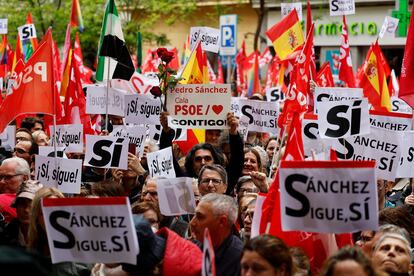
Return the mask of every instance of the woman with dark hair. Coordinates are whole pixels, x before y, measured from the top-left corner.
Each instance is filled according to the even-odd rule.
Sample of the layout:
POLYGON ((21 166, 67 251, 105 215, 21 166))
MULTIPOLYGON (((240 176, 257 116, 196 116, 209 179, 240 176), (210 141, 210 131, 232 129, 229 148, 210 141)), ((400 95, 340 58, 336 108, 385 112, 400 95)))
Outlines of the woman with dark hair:
POLYGON ((249 240, 246 244, 243 251, 241 261, 241 276, 250 275, 282 276, 288 276, 293 275, 294 270, 292 258, 287 245, 279 238, 268 235, 261 235, 249 240))
POLYGON ((351 247, 347 246, 342 248, 335 254, 330 257, 325 263, 323 267, 320 275, 323 276, 346 275, 357 275, 374 276, 378 275, 374 268, 370 259, 366 256, 363 253, 358 247, 351 247))

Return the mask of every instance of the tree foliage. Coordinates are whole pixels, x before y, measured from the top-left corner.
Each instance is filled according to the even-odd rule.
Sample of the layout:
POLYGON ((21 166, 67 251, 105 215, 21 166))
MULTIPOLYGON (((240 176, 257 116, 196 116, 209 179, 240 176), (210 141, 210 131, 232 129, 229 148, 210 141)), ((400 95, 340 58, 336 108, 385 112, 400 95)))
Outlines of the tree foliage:
MULTIPOLYGON (((123 25, 124 37, 131 53, 135 52, 136 36, 138 31, 141 32, 145 41, 155 42, 158 45, 164 45, 170 42, 165 34, 156 34, 151 31, 153 24, 159 20, 163 20, 166 24, 173 24, 176 20, 183 19, 191 14, 196 8, 196 0, 115 0, 121 19, 123 25)), ((17 35, 17 28, 25 23, 28 12, 32 13, 34 23, 36 27, 37 35, 38 39, 41 39, 49 27, 52 27, 53 32, 53 36, 58 45, 62 47, 65 37, 66 29, 70 19, 72 0, 4 0, 0 6, 0 18, 8 18, 9 42, 14 49, 17 35)), ((79 34, 84 55, 85 61, 90 67, 96 56, 105 8, 106 0, 79 0, 85 28, 83 32, 79 34)), ((72 31, 72 38, 74 38, 74 33, 79 30, 75 27, 72 31)))

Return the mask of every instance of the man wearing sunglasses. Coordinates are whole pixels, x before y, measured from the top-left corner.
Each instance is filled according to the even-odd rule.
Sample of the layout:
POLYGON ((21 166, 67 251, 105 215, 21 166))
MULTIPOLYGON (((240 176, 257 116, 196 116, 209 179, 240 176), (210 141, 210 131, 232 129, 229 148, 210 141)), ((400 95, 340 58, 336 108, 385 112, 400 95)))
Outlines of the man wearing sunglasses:
POLYGON ((17 192, 21 184, 25 181, 29 179, 30 175, 30 169, 29 165, 26 160, 19 157, 14 157, 6 159, 2 162, 0 168, 0 194, 7 193, 13 194, 17 192))

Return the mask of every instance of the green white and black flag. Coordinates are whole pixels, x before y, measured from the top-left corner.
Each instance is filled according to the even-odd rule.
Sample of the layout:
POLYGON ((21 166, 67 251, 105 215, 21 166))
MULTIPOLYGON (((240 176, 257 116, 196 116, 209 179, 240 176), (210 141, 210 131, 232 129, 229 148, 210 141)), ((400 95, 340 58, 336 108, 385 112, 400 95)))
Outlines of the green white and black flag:
POLYGON ((108 69, 109 71, 109 79, 122 79, 129 80, 134 72, 134 66, 130 55, 126 45, 122 30, 121 23, 115 4, 115 0, 109 0, 107 4, 101 32, 98 54, 98 62, 96 74, 96 80, 101 81, 108 78, 108 69))

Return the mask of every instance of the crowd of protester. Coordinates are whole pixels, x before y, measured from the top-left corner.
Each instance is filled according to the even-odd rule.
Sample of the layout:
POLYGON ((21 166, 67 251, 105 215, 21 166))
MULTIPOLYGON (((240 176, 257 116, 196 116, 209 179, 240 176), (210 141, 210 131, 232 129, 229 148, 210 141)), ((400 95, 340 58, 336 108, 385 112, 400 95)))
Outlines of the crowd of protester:
MULTIPOLYGON (((341 248, 327 259, 319 272, 311 271, 311 261, 301 248, 287 246, 281 238, 268 235, 251 236, 252 224, 258 193, 265 194, 272 183, 271 177, 284 148, 279 139, 264 133, 250 133, 245 143, 238 132, 238 119, 230 112, 227 117, 229 131, 207 130, 205 143, 195 145, 185 156, 175 148, 174 170, 177 176, 193 177, 193 190, 197 205, 195 214, 183 216, 165 216, 160 213, 159 200, 157 192, 157 179, 149 176, 146 154, 172 145, 174 134, 167 122, 168 113, 162 112, 160 119, 162 131, 159 143, 147 140, 143 157, 128 153, 128 170, 83 167, 81 193, 77 195, 65 195, 55 188, 46 187, 34 179, 34 157, 42 146, 49 144, 49 137, 45 132, 43 122, 40 118, 25 118, 16 131, 14 153, 4 147, 0 153, 0 211, 1 215, 0 238, 0 267, 7 267, 17 275, 19 271, 25 271, 32 275, 200 275, 201 271, 204 230, 208 228, 214 250, 217 275, 407 275, 413 274, 414 208, 414 195, 411 182, 406 179, 398 179, 394 182, 378 180, 379 216, 380 228, 376 231, 365 231, 353 233, 354 243, 341 248), (129 198, 140 249, 136 265, 122 264, 103 264, 61 263, 52 265, 41 205, 42 198, 62 198, 66 196, 100 197, 125 196, 129 198)), ((122 124, 122 119, 111 116, 109 124, 122 124)), ((84 159, 84 154, 68 154, 68 158, 84 159)), ((105 130, 102 135, 109 134, 105 130)))

